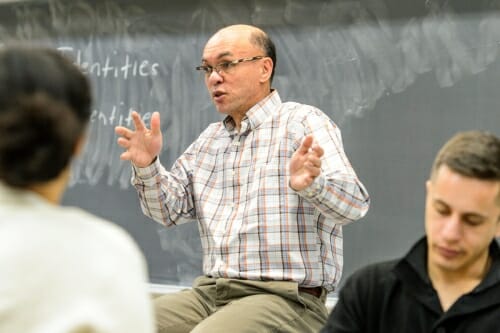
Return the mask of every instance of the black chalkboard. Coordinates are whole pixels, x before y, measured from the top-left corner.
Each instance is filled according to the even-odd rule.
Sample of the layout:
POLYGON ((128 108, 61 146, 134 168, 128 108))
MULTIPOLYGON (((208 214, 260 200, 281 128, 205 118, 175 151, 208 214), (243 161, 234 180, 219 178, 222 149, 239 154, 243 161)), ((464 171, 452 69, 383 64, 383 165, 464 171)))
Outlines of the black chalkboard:
POLYGON ((52 46, 69 55, 88 72, 93 83, 96 100, 85 153, 75 164, 72 179, 63 204, 79 206, 122 225, 136 240, 147 258, 151 282, 172 285, 188 285, 201 271, 201 251, 196 222, 165 229, 142 215, 136 194, 129 182, 131 172, 129 164, 119 160, 120 152, 113 129, 118 124, 130 124, 129 111, 136 110, 148 120, 153 110, 161 113, 165 147, 160 159, 168 167, 209 123, 222 119, 211 104, 202 80, 193 68, 199 64, 204 43, 220 27, 235 23, 250 23, 264 28, 274 40, 278 51, 277 70, 274 83, 283 100, 293 100, 317 106, 333 118, 342 129, 345 148, 355 169, 372 196, 372 207, 365 218, 344 228, 344 276, 366 263, 402 255, 423 232, 424 185, 433 158, 440 146, 456 131, 468 129, 485 129, 500 135, 500 1, 369 0, 364 1, 260 0, 163 1, 159 0, 121 1, 13 1, 0 4, 0 41, 20 40, 52 46))

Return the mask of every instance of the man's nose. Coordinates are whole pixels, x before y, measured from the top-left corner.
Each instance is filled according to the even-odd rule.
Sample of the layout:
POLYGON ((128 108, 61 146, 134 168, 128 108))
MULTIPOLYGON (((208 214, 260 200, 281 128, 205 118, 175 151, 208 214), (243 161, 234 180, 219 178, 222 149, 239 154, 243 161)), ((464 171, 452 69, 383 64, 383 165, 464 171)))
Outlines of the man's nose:
POLYGON ((455 240, 460 238, 462 234, 462 226, 461 221, 459 216, 454 215, 450 215, 443 223, 441 231, 441 233, 444 238, 448 240, 455 240))
POLYGON ((222 81, 223 79, 223 77, 217 70, 213 69, 211 73, 208 75, 207 80, 208 83, 218 83, 222 81))

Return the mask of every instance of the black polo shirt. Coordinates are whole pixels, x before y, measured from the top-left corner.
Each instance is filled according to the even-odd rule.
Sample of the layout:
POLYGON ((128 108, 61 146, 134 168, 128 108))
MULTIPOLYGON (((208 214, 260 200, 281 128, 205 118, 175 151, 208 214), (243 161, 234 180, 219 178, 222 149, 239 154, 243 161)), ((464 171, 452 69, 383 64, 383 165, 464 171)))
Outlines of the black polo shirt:
POLYGON ((357 332, 370 333, 406 333, 410 332, 435 333, 451 332, 456 333, 479 333, 500 332, 500 248, 495 240, 490 246, 490 254, 493 260, 489 271, 482 282, 473 291, 461 296, 445 313, 441 307, 438 296, 429 279, 426 266, 427 248, 425 237, 418 241, 403 259, 374 264, 357 271, 346 282, 340 292, 338 301, 321 333, 357 332))

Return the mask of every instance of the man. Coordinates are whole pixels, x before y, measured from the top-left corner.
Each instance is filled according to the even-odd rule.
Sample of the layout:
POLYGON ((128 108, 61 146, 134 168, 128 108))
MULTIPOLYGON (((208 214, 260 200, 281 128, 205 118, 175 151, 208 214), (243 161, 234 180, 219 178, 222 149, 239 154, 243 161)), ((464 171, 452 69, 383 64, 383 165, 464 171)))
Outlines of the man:
POLYGON ((276 62, 275 47, 265 32, 253 26, 235 25, 221 29, 210 38, 204 49, 201 65, 196 68, 203 73, 208 90, 217 110, 227 116, 222 122, 211 124, 174 164, 170 173, 161 166, 158 157, 161 149, 162 137, 158 112, 152 115, 151 128, 147 129, 137 113, 132 114, 136 131, 117 126, 118 144, 127 150, 120 157, 133 163, 133 182, 138 192, 144 213, 167 227, 180 223, 182 218, 197 219, 204 253, 203 275, 194 282, 193 289, 161 297, 155 301, 159 332, 317 332, 327 320, 326 296, 338 283, 342 267, 342 225, 363 217, 369 208, 368 194, 354 172, 343 150, 339 129, 326 115, 314 107, 295 103, 282 103, 276 90, 270 88, 276 62))
POLYGON ((426 237, 417 242, 403 259, 369 266, 353 274, 346 282, 340 293, 338 302, 322 332, 455 332, 500 332, 500 249, 494 237, 500 235, 500 138, 488 133, 473 131, 456 134, 439 152, 433 166, 430 178, 426 184, 427 193, 425 221, 426 237))

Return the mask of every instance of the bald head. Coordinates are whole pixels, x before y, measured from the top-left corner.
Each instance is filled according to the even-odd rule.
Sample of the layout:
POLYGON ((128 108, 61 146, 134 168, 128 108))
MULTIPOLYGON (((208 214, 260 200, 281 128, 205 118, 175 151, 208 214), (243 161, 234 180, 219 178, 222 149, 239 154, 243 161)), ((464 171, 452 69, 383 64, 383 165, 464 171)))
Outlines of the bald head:
POLYGON ((265 56, 271 58, 273 66, 270 82, 273 79, 276 66, 276 52, 274 44, 267 34, 261 29, 251 25, 237 24, 224 27, 217 31, 208 41, 205 47, 206 48, 221 41, 244 40, 248 41, 248 46, 257 48, 261 50, 265 56))
POLYGON ((235 24, 237 25, 232 25, 224 27, 217 31, 214 35, 215 36, 219 34, 230 33, 236 33, 241 34, 240 37, 244 34, 258 33, 266 35, 265 34, 265 32, 259 28, 251 25, 241 24, 235 24))

